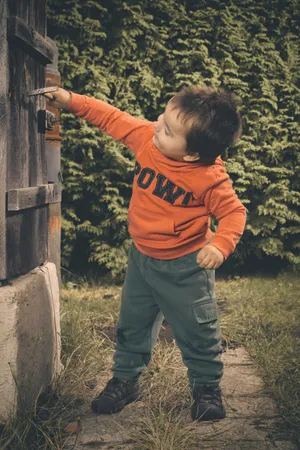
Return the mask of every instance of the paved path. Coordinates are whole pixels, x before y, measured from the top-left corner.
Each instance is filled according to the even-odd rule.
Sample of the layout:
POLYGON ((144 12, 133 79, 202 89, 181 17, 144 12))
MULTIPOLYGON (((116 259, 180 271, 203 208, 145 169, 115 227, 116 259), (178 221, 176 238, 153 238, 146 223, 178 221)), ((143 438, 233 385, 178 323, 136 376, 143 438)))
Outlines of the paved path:
MULTIPOLYGON (((221 421, 196 423, 191 421, 188 407, 182 411, 182 418, 184 422, 194 427, 195 433, 199 433, 199 449, 214 450, 220 449, 231 450, 267 450, 271 449, 290 450, 297 450, 291 442, 276 440, 276 425, 279 419, 274 402, 263 390, 263 384, 256 367, 247 352, 242 346, 235 349, 226 351, 223 355, 225 370, 221 385, 224 402, 227 412, 227 418, 221 421)), ((143 402, 136 402, 135 404, 129 405, 121 412, 113 416, 94 416, 87 407, 81 419, 82 427, 77 439, 77 443, 67 448, 80 449, 100 449, 131 450, 130 443, 124 441, 122 430, 129 426, 129 421, 136 416, 142 417, 144 407, 143 402)))

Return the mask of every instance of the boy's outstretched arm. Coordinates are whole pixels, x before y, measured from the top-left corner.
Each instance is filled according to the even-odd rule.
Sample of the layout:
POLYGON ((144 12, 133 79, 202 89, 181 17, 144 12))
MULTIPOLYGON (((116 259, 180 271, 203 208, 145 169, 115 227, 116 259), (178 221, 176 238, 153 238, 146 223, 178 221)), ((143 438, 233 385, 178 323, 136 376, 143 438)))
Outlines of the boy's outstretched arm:
POLYGON ((95 98, 66 91, 66 90, 59 88, 59 90, 50 94, 43 94, 47 97, 49 105, 58 108, 65 108, 74 113, 78 116, 90 122, 115 139, 120 141, 136 153, 143 148, 146 143, 150 141, 153 135, 153 123, 142 119, 136 118, 125 112, 121 111, 115 107, 95 98))
POLYGON ((234 191, 230 181, 226 180, 209 190, 205 195, 204 202, 207 206, 210 212, 218 221, 218 228, 211 242, 203 247, 197 255, 197 261, 204 269, 218 269, 228 256, 234 252, 235 248, 243 233, 246 222, 246 209, 240 201, 234 191))

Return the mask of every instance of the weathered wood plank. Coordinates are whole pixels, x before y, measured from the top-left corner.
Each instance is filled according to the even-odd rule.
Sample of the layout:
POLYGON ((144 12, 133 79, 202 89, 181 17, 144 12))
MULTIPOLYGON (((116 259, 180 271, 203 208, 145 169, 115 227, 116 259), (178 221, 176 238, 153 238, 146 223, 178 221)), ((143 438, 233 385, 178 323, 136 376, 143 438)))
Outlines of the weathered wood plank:
POLYGON ((29 15, 29 4, 31 0, 8 0, 8 13, 6 17, 14 16, 18 16, 19 17, 26 23, 28 23, 29 15))
POLYGON ((52 203, 56 203, 61 201, 61 190, 59 184, 48 184, 35 187, 25 188, 19 189, 15 189, 8 191, 7 196, 7 211, 18 211, 52 203))
POLYGON ((46 7, 46 0, 30 0, 29 11, 29 16, 28 25, 35 29, 37 32, 45 38, 46 36, 46 13, 45 15, 46 7))
POLYGON ((6 176, 7 128, 7 85, 8 73, 7 66, 8 52, 6 36, 7 0, 2 0, 0 3, 0 137, 1 135, 0 144, 0 280, 7 279, 6 266, 7 253, 6 250, 6 200, 5 196, 6 188, 6 176))
POLYGON ((47 259, 48 225, 48 206, 11 213, 7 212, 7 245, 9 256, 7 264, 7 272, 8 278, 24 274, 36 267, 43 264, 47 259))
POLYGON ((23 95, 25 91, 32 88, 32 75, 29 70, 29 63, 30 57, 24 53, 21 49, 10 46, 9 51, 9 80, 8 99, 9 97, 8 109, 9 123, 7 145, 7 186, 6 191, 11 189, 24 188, 29 186, 29 123, 29 116, 28 112, 30 104, 34 108, 32 100, 28 97, 23 95))
MULTIPOLYGON (((28 110, 29 116, 28 116, 29 150, 29 186, 36 186, 48 183, 47 176, 47 169, 45 153, 45 134, 38 132, 38 127, 37 118, 38 110, 46 110, 46 102, 44 96, 37 96, 35 97, 31 97, 28 106, 28 110)), ((43 66, 31 58, 28 62, 28 69, 31 76, 31 85, 33 89, 38 86, 45 86, 45 66, 43 66)))
MULTIPOLYGON (((47 174, 47 166, 45 148, 45 144, 46 138, 44 133, 38 132, 37 116, 38 110, 46 110, 46 99, 42 96, 37 96, 29 101, 29 186, 37 186, 48 183, 47 174)), ((44 37, 46 36, 46 0, 29 0, 29 12, 28 25, 44 37)), ((46 76, 45 73, 46 67, 36 60, 31 59, 28 65, 28 69, 31 76, 31 84, 33 89, 46 86, 45 81, 46 76)), ((49 47, 53 55, 53 52, 51 45, 49 47)), ((49 46, 47 39, 46 41, 49 46)))
POLYGON ((53 53, 51 48, 47 42, 37 31, 26 24, 23 20, 16 16, 12 17, 9 17, 7 21, 7 35, 9 42, 13 43, 21 48, 31 56, 39 61, 40 63, 45 64, 51 63, 53 60, 53 53))

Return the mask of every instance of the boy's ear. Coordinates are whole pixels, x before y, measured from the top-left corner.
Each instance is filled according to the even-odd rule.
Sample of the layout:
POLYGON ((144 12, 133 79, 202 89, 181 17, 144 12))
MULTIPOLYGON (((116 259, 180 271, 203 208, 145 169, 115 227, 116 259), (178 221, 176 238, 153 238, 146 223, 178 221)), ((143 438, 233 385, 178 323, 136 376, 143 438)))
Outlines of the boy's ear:
POLYGON ((187 155, 183 156, 184 161, 189 162, 197 161, 200 160, 200 155, 196 152, 192 153, 188 153, 187 155))

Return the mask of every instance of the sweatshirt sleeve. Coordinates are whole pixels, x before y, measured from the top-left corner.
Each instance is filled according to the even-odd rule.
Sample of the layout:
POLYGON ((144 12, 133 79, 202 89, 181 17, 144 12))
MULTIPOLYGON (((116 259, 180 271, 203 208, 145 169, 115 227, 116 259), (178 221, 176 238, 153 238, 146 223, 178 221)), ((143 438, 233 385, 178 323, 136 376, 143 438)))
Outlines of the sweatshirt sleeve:
POLYGON ((67 108, 67 109, 96 126, 101 130, 115 139, 120 141, 134 152, 137 153, 153 136, 153 123, 142 119, 136 118, 125 112, 121 111, 117 108, 93 97, 82 95, 71 92, 71 100, 67 108))
POLYGON ((246 209, 236 195, 229 178, 208 190, 204 198, 204 202, 211 214, 217 219, 218 223, 217 230, 210 244, 214 246, 220 250, 226 260, 230 254, 232 254, 243 233, 246 222, 246 209))

